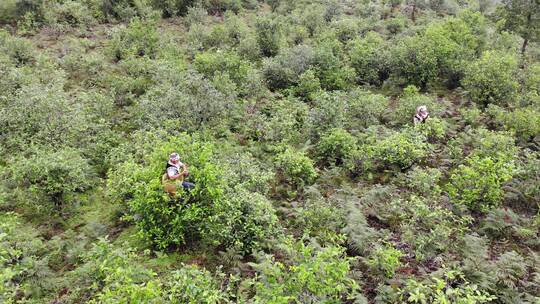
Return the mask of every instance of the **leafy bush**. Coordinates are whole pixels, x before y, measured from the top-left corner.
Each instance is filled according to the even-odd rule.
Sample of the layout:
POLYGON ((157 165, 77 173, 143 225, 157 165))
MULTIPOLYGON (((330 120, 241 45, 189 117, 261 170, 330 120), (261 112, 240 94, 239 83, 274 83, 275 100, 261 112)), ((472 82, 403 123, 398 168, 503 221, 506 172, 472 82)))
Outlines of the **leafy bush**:
POLYGON ((158 139, 144 156, 142 165, 129 159, 109 173, 109 190, 112 198, 119 203, 127 202, 128 213, 135 222, 140 234, 157 247, 162 249, 175 245, 182 245, 190 241, 201 241, 210 245, 230 247, 247 253, 254 249, 263 248, 272 237, 277 235, 277 218, 270 202, 262 195, 248 191, 254 177, 233 178, 239 175, 242 168, 231 167, 226 163, 219 165, 215 145, 196 137, 181 134, 174 137, 167 137, 166 141, 158 139), (188 191, 178 189, 177 197, 172 199, 162 190, 161 180, 167 156, 173 151, 177 151, 185 163, 189 165, 190 179, 196 186, 188 191), (230 170, 236 173, 224 174, 230 170), (225 177, 234 177, 229 181, 225 177))
POLYGON ((307 71, 313 63, 314 57, 313 51, 309 46, 302 45, 287 49, 281 50, 279 54, 273 58, 264 60, 263 74, 267 84, 271 90, 283 89, 298 83, 301 75, 307 71))
POLYGON ((200 53, 195 56, 194 62, 194 66, 197 71, 209 77, 214 76, 218 72, 227 73, 231 79, 238 87, 242 87, 246 81, 250 67, 249 62, 242 60, 236 53, 229 53, 213 52, 215 53, 206 52, 204 53, 200 53))
POLYGON ((67 148, 60 150, 54 152, 46 148, 40 149, 34 148, 24 153, 13 161, 8 168, 12 183, 11 188, 21 204, 22 202, 27 207, 34 208, 40 212, 51 213, 69 205, 66 205, 73 200, 73 196, 88 189, 94 184, 93 177, 93 172, 86 159, 83 158, 77 150, 67 148))
POLYGON ((181 73, 170 67, 166 66, 157 72, 161 73, 160 81, 141 97, 136 109, 137 121, 142 128, 150 126, 161 127, 191 131, 203 128, 215 127, 226 123, 229 115, 229 104, 232 103, 231 96, 228 96, 219 91, 199 74, 191 71, 181 73))
POLYGON ((415 113, 418 106, 424 105, 426 106, 431 117, 430 119, 436 117, 440 113, 443 108, 443 106, 436 102, 434 98, 427 95, 420 94, 417 87, 411 85, 405 88, 401 97, 396 103, 395 109, 389 114, 390 124, 397 125, 412 124, 415 113))
POLYGON ((271 202, 262 195, 258 193, 249 192, 238 186, 229 190, 227 195, 221 200, 215 203, 213 214, 207 220, 208 230, 206 238, 216 245, 223 245, 229 248, 234 248, 242 253, 250 254, 252 250, 256 250, 269 247, 269 241, 275 238, 279 238, 280 233, 278 221, 276 214, 271 202))
POLYGON ((376 94, 361 90, 352 90, 347 97, 347 101, 344 122, 347 129, 354 130, 361 130, 372 125, 380 124, 383 120, 383 115, 387 110, 388 100, 384 95, 376 94))
POLYGON ((465 71, 463 82, 464 89, 468 91, 470 96, 473 101, 480 104, 485 107, 491 103, 503 105, 513 102, 517 92, 518 87, 517 76, 517 72, 518 65, 517 60, 514 55, 491 51, 486 51, 481 58, 469 65, 465 71))
POLYGON ((259 17, 256 22, 256 28, 257 40, 262 54, 267 57, 276 55, 280 49, 283 43, 282 30, 282 25, 278 19, 270 15, 266 15, 268 16, 259 17))
POLYGON ((183 263, 181 268, 172 272, 172 276, 168 277, 163 289, 166 291, 167 295, 166 299, 172 303, 176 304, 187 303, 202 303, 209 304, 228 303, 226 294, 220 290, 218 282, 209 271, 205 270, 193 265, 183 265, 183 263))
POLYGON ((417 35, 418 36, 407 37, 398 41, 397 47, 393 48, 391 53, 392 63, 392 70, 396 71, 394 76, 400 77, 404 80, 405 84, 412 84, 423 89, 427 87, 428 83, 436 80, 438 74, 437 57, 436 51, 433 45, 430 44, 429 41, 417 35))
POLYGON ((343 257, 344 252, 342 248, 336 247, 328 247, 317 249, 312 245, 305 245, 300 241, 292 243, 289 239, 283 246, 284 253, 288 262, 280 262, 270 255, 259 257, 258 263, 250 263, 257 273, 254 278, 249 280, 254 292, 251 301, 255 303, 286 303, 293 302, 304 303, 308 301, 317 301, 338 302, 342 297, 347 298, 353 297, 357 288, 356 282, 348 277, 351 259, 343 257))
POLYGON ((407 173, 407 178, 406 183, 409 188, 417 193, 422 196, 427 197, 437 197, 441 194, 442 190, 439 185, 442 175, 441 169, 433 168, 426 168, 416 167, 407 173))
POLYGON ((154 22, 146 20, 141 20, 137 18, 130 22, 127 28, 121 27, 115 29, 109 42, 107 47, 107 51, 114 60, 118 61, 133 57, 142 57, 146 56, 150 58, 155 58, 158 51, 158 45, 160 36, 156 29, 156 26, 154 22))
POLYGON ((143 157, 146 165, 139 165, 129 160, 119 165, 110 173, 109 188, 111 193, 116 200, 127 199, 129 214, 135 219, 135 223, 142 235, 153 244, 160 248, 166 248, 171 245, 183 245, 186 241, 199 238, 205 228, 206 220, 212 213, 216 202, 222 199, 225 185, 225 181, 220 178, 222 170, 212 161, 214 148, 211 144, 184 135, 180 135, 158 144, 153 151, 143 157), (188 192, 180 191, 178 200, 171 200, 162 189, 161 176, 164 172, 164 166, 167 156, 173 151, 177 151, 190 167, 190 175, 196 186, 188 192))
POLYGON ((313 163, 313 161, 302 152, 296 151, 293 149, 289 148, 276 156, 275 162, 279 173, 284 180, 296 189, 300 190, 306 185, 312 184, 317 176, 313 163))
POLYGON ((506 130, 514 132, 518 136, 521 141, 527 142, 539 134, 540 134, 540 113, 537 109, 532 107, 518 108, 511 112, 505 110, 495 105, 490 105, 487 112, 493 117, 496 123, 501 125, 506 130))
POLYGON ((449 243, 446 240, 459 239, 472 219, 468 217, 459 217, 454 214, 435 200, 431 202, 416 196, 411 196, 407 201, 397 200, 393 202, 397 205, 392 206, 394 216, 400 223, 400 228, 403 232, 403 240, 412 245, 416 259, 420 261, 430 259, 447 250, 455 248, 455 244, 449 243))
POLYGON ((339 165, 343 164, 345 159, 347 159, 352 151, 356 149, 356 139, 349 133, 345 130, 341 129, 333 129, 329 131, 329 132, 322 136, 317 146, 317 154, 322 161, 326 163, 335 165, 339 165))
POLYGON ((450 182, 448 185, 448 191, 451 199, 457 203, 466 205, 473 210, 483 211, 484 212, 499 205, 504 195, 503 184, 511 179, 515 171, 515 167, 512 161, 495 157, 483 157, 474 155, 468 157, 466 164, 459 166, 453 173, 450 178, 450 182))
POLYGON ((388 278, 392 278, 395 274, 396 269, 400 267, 401 263, 400 259, 404 254, 399 250, 389 246, 384 247, 379 247, 374 250, 371 255, 366 261, 367 265, 379 271, 388 278))
POLYGON ((0 298, 1 303, 15 303, 23 301, 37 301, 40 297, 53 292, 54 282, 54 274, 48 264, 47 258, 44 254, 47 250, 44 240, 40 237, 35 229, 29 229, 23 225, 21 220, 16 214, 3 212, 0 216, 0 298))
POLYGON ((349 54, 351 62, 351 66, 356 70, 357 80, 360 83, 365 83, 379 85, 388 77, 388 64, 386 56, 387 53, 383 51, 384 41, 380 35, 374 32, 368 32, 364 38, 353 40, 350 45, 350 49, 349 54))
POLYGON ((411 303, 432 303, 436 304, 449 303, 462 303, 460 302, 473 304, 482 303, 488 303, 498 298, 485 291, 479 289, 477 285, 469 283, 464 277, 462 273, 457 270, 445 270, 441 278, 435 277, 430 278, 425 282, 418 282, 412 279, 407 281, 405 287, 399 291, 401 292, 400 301, 411 303))
POLYGON ((412 129, 405 129, 400 132, 394 132, 382 139, 375 139, 373 143, 366 144, 360 147, 360 150, 365 152, 367 156, 375 161, 379 166, 386 167, 396 166, 402 169, 408 168, 427 156, 430 148, 430 146, 426 141, 426 137, 412 129))
POLYGON ((342 239, 340 234, 345 222, 345 213, 342 206, 343 202, 349 197, 342 198, 338 195, 334 195, 329 198, 324 198, 320 192, 316 191, 315 187, 311 187, 307 191, 308 200, 293 209, 294 221, 294 227, 298 230, 298 234, 315 238, 321 244, 334 244, 339 243, 342 239))

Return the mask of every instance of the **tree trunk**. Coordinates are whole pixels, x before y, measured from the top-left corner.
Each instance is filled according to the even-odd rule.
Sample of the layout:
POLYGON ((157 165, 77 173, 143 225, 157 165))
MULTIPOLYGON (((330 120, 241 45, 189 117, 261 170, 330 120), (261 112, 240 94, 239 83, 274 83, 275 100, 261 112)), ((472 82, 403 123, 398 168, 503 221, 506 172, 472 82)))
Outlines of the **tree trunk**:
POLYGON ((529 40, 526 38, 525 37, 521 48, 521 55, 524 56, 526 49, 529 40))

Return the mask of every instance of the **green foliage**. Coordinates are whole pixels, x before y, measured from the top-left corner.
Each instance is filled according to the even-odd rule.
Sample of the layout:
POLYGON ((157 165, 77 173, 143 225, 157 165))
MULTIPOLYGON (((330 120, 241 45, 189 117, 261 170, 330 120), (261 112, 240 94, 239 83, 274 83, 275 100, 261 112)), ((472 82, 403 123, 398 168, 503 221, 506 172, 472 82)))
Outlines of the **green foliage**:
POLYGON ((122 27, 116 28, 112 35, 110 42, 109 40, 107 51, 114 60, 118 61, 127 59, 133 57, 144 57, 155 58, 158 51, 159 33, 157 32, 155 23, 147 20, 141 20, 137 18, 129 23, 128 27, 122 27))
POLYGON ((229 115, 229 108, 228 104, 232 102, 232 96, 229 96, 219 91, 199 74, 191 71, 185 72, 179 72, 173 68, 165 66, 160 70, 161 74, 159 84, 154 86, 142 96, 137 106, 136 112, 137 122, 142 127, 146 127, 150 126, 191 131, 207 128, 214 127, 225 124, 229 115))
POLYGON ((526 1, 504 0, 497 9, 496 15, 500 22, 501 29, 509 30, 514 32, 521 36, 524 40, 522 47, 522 53, 525 53, 528 42, 538 42, 540 39, 540 27, 537 21, 540 17, 540 4, 534 1, 526 1))
POLYGON ((79 151, 72 149, 63 149, 54 152, 46 148, 45 149, 33 148, 14 159, 10 165, 8 173, 11 181, 10 186, 16 198, 28 208, 32 208, 39 212, 53 214, 53 211, 58 211, 64 207, 69 207, 69 203, 73 202, 75 194, 83 192, 91 187, 94 183, 93 179, 94 175, 88 161, 81 156, 79 151))
POLYGON ((173 271, 171 276, 167 278, 164 288, 168 295, 166 298, 171 303, 179 304, 184 303, 203 303, 207 304, 228 303, 226 296, 220 289, 217 281, 210 272, 193 265, 184 265, 182 264, 180 269, 173 271))
POLYGON ((322 136, 318 144, 317 149, 317 154, 323 162, 328 164, 339 165, 343 164, 345 159, 349 158, 352 151, 356 149, 356 139, 349 133, 345 130, 341 129, 331 129, 329 132, 322 136))
POLYGON ((471 220, 469 217, 459 217, 455 215, 449 210, 436 201, 431 202, 416 196, 411 196, 407 201, 398 200, 394 201, 392 207, 393 216, 400 222, 400 227, 403 231, 403 238, 407 243, 411 244, 417 260, 424 260, 435 257, 438 254, 446 251, 450 248, 455 248, 455 244, 449 244, 446 240, 453 239, 457 239, 467 230, 467 226, 471 220))
POLYGON ((312 65, 314 60, 314 54, 312 48, 304 45, 300 45, 289 49, 282 49, 279 54, 273 58, 264 60, 263 73, 268 87, 273 90, 282 89, 286 88, 299 82, 300 78, 312 65))
POLYGON ((408 280, 405 287, 399 291, 401 292, 400 300, 404 303, 432 303, 436 304, 451 303, 476 304, 479 303, 488 303, 498 298, 484 291, 479 290, 478 286, 469 283, 464 277, 462 273, 457 270, 445 270, 441 277, 432 277, 424 283, 413 280, 408 280))
POLYGON ((52 291, 54 277, 52 271, 49 267, 47 258, 44 255, 47 249, 42 238, 38 235, 34 229, 28 229, 22 225, 21 221, 18 216, 12 213, 2 213, 0 216, 0 300, 3 303, 18 303, 24 301, 31 302, 52 291))
POLYGON ((501 125, 506 130, 514 132, 522 142, 526 142, 530 140, 539 134, 540 134, 540 112, 534 107, 518 108, 511 112, 505 110, 495 105, 490 105, 487 111, 489 115, 493 117, 496 123, 501 125))
POLYGON ((418 107, 423 105, 427 107, 430 117, 428 120, 437 116, 444 107, 440 104, 432 97, 427 95, 420 94, 417 87, 411 85, 404 88, 401 98, 396 102, 395 109, 389 114, 390 123, 394 125, 406 125, 412 124, 414 116, 418 107))
POLYGON ((297 234, 312 237, 322 244, 334 244, 342 240, 340 233, 345 223, 345 213, 342 207, 343 203, 347 198, 343 198, 337 195, 335 195, 327 199, 322 197, 322 194, 315 190, 315 187, 310 187, 307 192, 308 199, 300 205, 294 208, 294 227, 299 230, 297 234))
POLYGON ((288 183, 296 189, 302 189, 305 185, 309 185, 313 183, 317 176, 312 160, 302 152, 296 150, 289 148, 276 156, 275 161, 277 169, 284 181, 288 183))
POLYGON ((262 54, 267 57, 276 55, 280 49, 282 45, 282 26, 278 19, 270 15, 266 15, 258 18, 255 26, 256 30, 257 40, 262 54))
POLYGON ((479 59, 473 62, 466 68, 462 84, 464 89, 468 91, 469 95, 473 101, 485 107, 489 104, 495 104, 504 105, 513 102, 517 92, 518 87, 517 76, 517 60, 514 55, 491 51, 485 51, 479 59))
POLYGON ((388 68, 388 62, 384 61, 389 59, 385 58, 386 52, 383 51, 384 41, 382 37, 375 32, 368 32, 364 38, 356 39, 351 42, 349 54, 351 62, 351 66, 355 69, 358 82, 378 85, 387 78, 388 68))
POLYGON ((495 157, 483 157, 474 155, 467 158, 466 164, 459 166, 453 173, 450 178, 450 182, 448 185, 448 191, 451 199, 457 203, 466 205, 473 210, 483 211, 484 212, 499 205, 504 195, 503 184, 511 179, 515 170, 515 166, 512 161, 495 157))
POLYGON ((442 175, 441 170, 434 168, 427 168, 415 167, 414 169, 409 171, 407 175, 406 183, 409 188, 417 193, 422 196, 427 197, 438 197, 441 193, 442 189, 439 185, 442 175))
POLYGON ((400 259, 403 255, 403 252, 390 246, 384 247, 379 247, 374 250, 371 255, 366 261, 367 265, 379 271, 388 278, 392 278, 395 274, 396 269, 400 267, 401 263, 400 259))
POLYGON ((230 193, 222 200, 218 201, 214 207, 213 215, 208 218, 206 223, 208 232, 206 238, 216 245, 222 244, 228 248, 234 248, 242 253, 249 254, 253 250, 269 247, 269 241, 275 238, 279 238, 280 228, 276 214, 271 202, 261 194, 250 192, 239 186, 229 189, 230 193))
POLYGON ((343 257, 344 251, 339 247, 326 247, 318 249, 312 245, 304 245, 302 241, 294 242, 288 241, 282 245, 286 259, 285 263, 277 260, 272 255, 264 255, 260 257, 258 263, 251 263, 257 272, 254 278, 249 281, 253 288, 254 294, 251 300, 254 303, 304 303, 308 301, 313 301, 327 303, 337 303, 342 297, 349 298, 353 296, 357 287, 356 282, 348 277, 351 259, 343 257))
POLYGON ((392 49, 392 70, 396 71, 397 76, 402 77, 405 83, 412 84, 421 88, 426 88, 429 82, 435 80, 438 74, 437 67, 437 55, 434 46, 420 36, 411 36, 398 41, 398 46, 392 49))
POLYGON ((374 161, 376 166, 387 167, 396 166, 403 169, 407 168, 418 162, 427 156, 430 148, 430 146, 426 141, 426 137, 412 129, 405 129, 400 132, 392 132, 387 136, 381 139, 370 139, 375 141, 365 144, 360 147, 360 151, 363 151, 368 157, 374 161))
POLYGON ((218 72, 227 73, 235 84, 240 88, 246 81, 250 66, 248 62, 242 59, 235 53, 221 53, 220 51, 213 53, 208 52, 204 53, 200 53, 195 56, 194 62, 194 66, 197 71, 209 77, 213 76, 218 72))
POLYGON ((387 110, 388 100, 384 95, 376 94, 361 90, 354 90, 347 96, 347 100, 344 123, 348 130, 361 130, 372 125, 380 124, 383 119, 383 115, 387 110))
POLYGON ((149 154, 144 156, 144 162, 150 166, 142 166, 129 160, 120 164, 110 173, 109 188, 112 195, 117 199, 128 198, 129 213, 134 220, 141 234, 159 248, 166 248, 171 245, 181 245, 200 236, 206 225, 205 219, 210 216, 216 203, 223 198, 225 182, 220 176, 222 171, 212 160, 214 148, 211 144, 186 135, 180 135, 158 144, 149 154), (162 189, 161 180, 167 157, 172 151, 177 151, 189 166, 191 179, 195 181, 196 187, 189 192, 180 190, 180 198, 172 201, 162 189))

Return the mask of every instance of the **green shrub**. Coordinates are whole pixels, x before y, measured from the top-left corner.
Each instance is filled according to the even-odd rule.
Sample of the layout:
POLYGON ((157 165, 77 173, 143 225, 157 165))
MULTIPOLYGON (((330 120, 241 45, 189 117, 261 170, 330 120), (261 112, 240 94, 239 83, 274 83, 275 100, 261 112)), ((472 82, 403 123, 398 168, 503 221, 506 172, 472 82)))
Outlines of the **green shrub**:
POLYGON ((109 173, 109 191, 112 199, 118 203, 127 203, 128 213, 138 228, 140 234, 157 247, 162 249, 172 246, 185 244, 189 241, 201 241, 210 245, 236 249, 242 252, 249 252, 253 249, 264 248, 271 236, 277 235, 278 227, 277 218, 271 204, 264 196, 249 191, 251 177, 235 178, 242 168, 231 167, 226 163, 220 163, 216 154, 217 148, 213 143, 204 141, 197 137, 181 134, 174 137, 167 137, 166 141, 159 139, 153 143, 149 151, 144 154, 143 159, 136 162, 129 160, 122 163, 109 173), (162 190, 161 179, 167 158, 172 151, 177 151, 189 167, 190 179, 197 186, 189 191, 178 189, 177 197, 172 199, 162 190), (236 172, 226 174, 227 170, 236 172))
POLYGON ((195 6, 196 1, 192 0, 170 0, 162 1, 156 0, 152 0, 152 6, 157 9, 161 10, 165 17, 169 17, 179 15, 183 15, 187 13, 191 7, 195 6))
POLYGON ((321 244, 339 244, 342 240, 341 230, 345 224, 345 210, 342 209, 342 198, 337 195, 325 199, 322 194, 312 187, 307 192, 308 199, 303 203, 296 207, 292 211, 294 215, 294 228, 298 229, 298 234, 311 237, 317 240, 321 244))
POLYGON ((354 69, 347 65, 345 59, 345 54, 343 50, 343 45, 336 39, 328 39, 320 42, 314 49, 313 68, 321 82, 322 87, 327 90, 341 90, 348 89, 353 84, 355 76, 354 69))
POLYGON ((156 24, 151 21, 136 18, 130 22, 127 28, 121 27, 115 28, 110 41, 108 42, 107 51, 114 60, 118 61, 130 58, 131 57, 144 57, 155 58, 158 51, 158 45, 160 36, 156 29, 156 24))
POLYGON ((437 61, 438 76, 451 88, 457 87, 463 75, 464 69, 470 61, 474 59, 480 44, 479 37, 475 35, 471 26, 461 19, 453 17, 447 17, 444 21, 437 23, 433 23, 428 26, 423 36, 424 40, 433 47, 437 61))
POLYGON ((235 53, 223 53, 219 52, 210 52, 200 53, 196 55, 193 63, 196 70, 210 78, 218 72, 227 73, 235 84, 241 88, 247 80, 247 76, 250 69, 250 65, 248 61, 243 60, 235 53))
POLYGON ((339 165, 343 164, 345 159, 347 159, 352 151, 356 149, 356 139, 349 133, 345 130, 341 129, 332 129, 322 136, 317 146, 317 154, 320 159, 325 163, 335 165, 339 165))
POLYGON ((399 300, 403 302, 412 303, 431 303, 435 304, 452 303, 468 303, 473 304, 488 303, 498 298, 481 289, 477 285, 469 283, 460 271, 456 270, 445 270, 441 277, 431 277, 424 282, 418 282, 413 279, 409 279, 404 287, 399 290, 401 294, 399 300))
POLYGON ((448 209, 438 203, 437 198, 432 198, 431 201, 416 196, 412 196, 405 201, 400 200, 394 201, 397 205, 391 208, 400 222, 399 229, 403 231, 402 237, 405 242, 411 244, 415 254, 415 258, 420 261, 430 260, 440 254, 456 248, 456 244, 450 243, 446 240, 455 239, 459 239, 466 230, 473 218, 465 217, 459 217, 455 215, 448 209))
POLYGON ((3 212, 0 215, 0 299, 1 303, 34 302, 39 302, 44 301, 44 297, 54 292, 54 272, 50 269, 48 259, 45 255, 48 249, 43 239, 33 227, 26 227, 20 218, 15 213, 3 212))
POLYGON ((175 69, 165 65, 156 72, 160 75, 156 85, 152 86, 139 100, 135 111, 136 121, 143 129, 150 126, 180 130, 190 131, 220 126, 227 123, 232 107, 228 106, 233 102, 230 95, 226 95, 219 91, 201 75, 193 71, 179 72, 175 69))
POLYGON ((17 198, 19 202, 30 208, 35 208, 38 212, 42 212, 50 214, 54 211, 58 211, 63 208, 69 207, 69 203, 73 201, 73 195, 86 191, 94 184, 93 175, 93 170, 89 165, 87 160, 83 158, 77 150, 68 148, 52 151, 47 148, 34 148, 28 150, 21 155, 17 157, 9 164, 8 171, 12 184, 10 186, 17 198))
POLYGON ((451 198, 454 202, 468 206, 470 209, 485 212, 499 205, 504 195, 503 184, 511 179, 515 171, 515 167, 512 161, 503 158, 491 157, 483 157, 476 155, 472 155, 467 158, 466 164, 459 166, 453 173, 450 178, 450 182, 448 185, 448 191, 451 198))
POLYGON ((213 275, 205 269, 201 269, 194 265, 186 265, 182 264, 180 269, 173 271, 171 276, 167 277, 166 281, 163 288, 167 294, 166 300, 173 304, 194 303, 217 304, 220 303, 229 303, 225 293, 220 288, 219 283, 213 275))
POLYGON ((411 84, 419 87, 425 89, 430 82, 436 81, 438 75, 437 54, 434 46, 426 39, 420 36, 416 35, 417 36, 407 37, 398 41, 396 47, 392 48, 391 53, 392 62, 391 65, 393 71, 395 71, 394 77, 401 77, 405 84, 411 84))
POLYGON ((92 13, 88 6, 78 1, 66 1, 62 3, 52 3, 43 8, 44 22, 62 31, 66 27, 72 27, 89 26, 96 23, 96 20, 93 18, 92 13))
POLYGON ((389 114, 390 124, 395 125, 412 125, 414 115, 418 106, 426 105, 432 119, 442 112, 443 106, 436 102, 435 98, 427 95, 420 94, 417 87, 411 85, 405 88, 401 97, 397 100, 395 109, 389 114))
POLYGON ((215 202, 213 213, 206 221, 208 226, 205 238, 212 241, 213 245, 223 245, 229 248, 233 248, 243 254, 249 254, 254 250, 271 247, 269 241, 279 237, 280 232, 277 215, 271 202, 261 194, 250 192, 237 185, 237 187, 230 189, 222 200, 215 202))
POLYGON ((404 254, 399 250, 389 246, 379 247, 374 250, 370 256, 366 261, 366 263, 369 267, 374 268, 388 278, 392 278, 395 274, 396 269, 402 265, 400 259, 404 254))
POLYGON ((407 173, 407 178, 406 182, 408 188, 425 197, 438 197, 441 193, 442 189, 439 185, 442 175, 441 169, 433 168, 427 168, 417 167, 407 173))
POLYGON ((399 168, 404 169, 409 167, 418 162, 427 156, 431 146, 426 141, 426 137, 412 129, 405 129, 401 132, 394 132, 382 139, 377 139, 374 144, 366 144, 361 147, 361 151, 365 152, 367 156, 374 160, 379 166, 386 167, 396 166, 399 168))
POLYGON ((526 142, 532 139, 540 133, 540 112, 534 107, 518 108, 511 112, 505 110, 495 105, 490 105, 488 108, 488 114, 493 117, 496 123, 501 125, 505 130, 514 132, 522 142, 526 142))
POLYGON ((305 185, 309 185, 313 183, 317 176, 313 163, 313 161, 302 152, 294 151, 296 150, 290 148, 277 155, 275 161, 277 169, 284 181, 288 183, 296 189, 302 189, 305 185))
POLYGON ((435 141, 444 139, 448 128, 448 123, 445 121, 437 117, 433 117, 426 120, 425 122, 418 125, 416 127, 419 131, 421 133, 425 136, 431 141, 435 141))
POLYGON ((387 58, 385 56, 386 52, 383 51, 384 41, 382 37, 375 32, 368 32, 364 38, 356 39, 351 42, 349 54, 351 62, 351 66, 355 69, 358 82, 376 85, 380 85, 384 81, 387 76, 388 70, 388 62, 386 62, 387 58))
POLYGON ((297 86, 293 90, 295 95, 303 98, 308 101, 312 100, 322 90, 320 82, 313 70, 308 70, 300 75, 297 86))
POLYGON ((267 59, 263 62, 263 74, 269 88, 272 90, 284 89, 298 83, 300 78, 311 66, 313 64, 314 56, 313 50, 309 47, 304 45, 300 45, 289 49, 282 49, 279 54, 273 58, 267 59))
POLYGON ((517 92, 518 86, 517 78, 518 66, 517 60, 514 55, 493 51, 487 51, 483 53, 482 57, 475 61, 466 68, 462 83, 465 90, 467 90, 471 99, 475 102, 485 107, 492 103, 502 105, 508 104, 513 102, 517 92))
POLYGON ((108 185, 111 193, 117 200, 126 198, 130 214, 139 230, 140 234, 157 247, 166 248, 171 245, 179 245, 184 244, 189 240, 194 240, 200 237, 205 228, 206 220, 211 214, 216 203, 223 198, 225 182, 220 176, 222 171, 212 160, 214 148, 211 144, 197 140, 186 135, 180 135, 158 144, 153 151, 143 157, 145 165, 134 164, 131 160, 120 164, 111 172, 108 185), (196 187, 188 192, 180 191, 176 200, 171 200, 162 188, 161 179, 167 157, 173 151, 177 151, 182 157, 184 162, 189 165, 191 180, 195 182, 196 187))
POLYGON ((256 27, 257 40, 262 54, 267 57, 276 55, 280 49, 283 43, 282 25, 278 19, 274 17, 270 16, 264 16, 258 18, 255 25, 256 27))
POLYGON ((375 94, 361 90, 353 90, 348 94, 344 122, 347 129, 354 130, 361 130, 370 126, 380 124, 383 120, 383 115, 387 110, 388 101, 387 97, 379 94, 375 94))
POLYGON ((344 93, 338 92, 327 92, 323 91, 322 93, 317 95, 314 99, 312 107, 310 108, 309 115, 308 125, 311 129, 312 135, 316 140, 318 138, 323 134, 334 128, 343 128, 345 123, 347 104, 344 93))
POLYGON ((249 302, 258 303, 304 303, 313 301, 317 302, 322 301, 332 303, 337 302, 344 298, 352 298, 357 288, 356 282, 348 277, 351 259, 344 256, 344 250, 339 247, 326 247, 318 249, 312 245, 304 245, 302 241, 294 242, 290 240, 283 244, 284 253, 288 262, 277 261, 273 256, 267 255, 260 257, 258 263, 252 263, 252 267, 256 270, 257 275, 249 281, 253 288, 253 295, 249 302))

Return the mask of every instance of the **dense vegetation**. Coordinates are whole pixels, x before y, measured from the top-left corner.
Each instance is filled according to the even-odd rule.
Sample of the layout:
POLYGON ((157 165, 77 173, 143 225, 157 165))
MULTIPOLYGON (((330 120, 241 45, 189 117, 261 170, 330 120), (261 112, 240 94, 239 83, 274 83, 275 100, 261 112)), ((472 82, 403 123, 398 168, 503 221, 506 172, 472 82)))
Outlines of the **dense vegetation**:
POLYGON ((2 0, 0 8, 0 303, 540 303, 540 3, 536 0, 316 0, 2 0), (188 165, 194 188, 170 198, 163 190, 160 178, 169 155, 176 150, 188 165), (423 124, 411 123, 417 107, 425 104, 431 117, 423 124))

